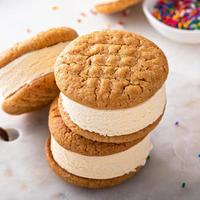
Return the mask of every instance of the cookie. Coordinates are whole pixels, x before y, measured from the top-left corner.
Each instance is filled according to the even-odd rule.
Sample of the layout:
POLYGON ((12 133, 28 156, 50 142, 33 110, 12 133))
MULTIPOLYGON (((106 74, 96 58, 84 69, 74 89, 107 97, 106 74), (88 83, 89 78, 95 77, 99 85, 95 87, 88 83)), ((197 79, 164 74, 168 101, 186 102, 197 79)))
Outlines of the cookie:
POLYGON ((64 95, 78 103, 97 109, 119 109, 132 107, 144 102, 154 95, 163 85, 168 75, 168 65, 166 57, 161 50, 153 43, 147 39, 131 32, 114 30, 108 30, 106 31, 96 32, 81 36, 76 39, 68 45, 58 58, 55 67, 55 76, 58 87, 64 95))
POLYGON ((51 135, 51 139, 47 142, 46 149, 47 158, 51 167, 56 173, 67 181, 74 184, 84 187, 96 188, 113 186, 125 180, 137 172, 139 168, 145 165, 146 159, 152 149, 152 145, 148 136, 139 142, 123 143, 119 144, 95 142, 87 139, 75 133, 66 126, 63 121, 59 112, 57 102, 58 104, 57 98, 51 106, 49 113, 49 127, 51 135))
POLYGON ((168 74, 168 65, 166 57, 163 53, 154 43, 143 37, 126 31, 109 30, 107 31, 96 32, 79 37, 72 42, 68 46, 60 55, 57 60, 55 66, 55 76, 56 82, 61 92, 60 98, 62 99, 60 109, 61 114, 66 124, 72 129, 75 125, 85 131, 78 131, 87 138, 105 142, 110 141, 115 142, 110 137, 123 138, 127 139, 118 142, 130 141, 131 138, 134 139, 149 133, 157 124, 164 112, 166 101, 166 94, 164 84, 168 74))
POLYGON ((62 100, 60 97, 58 105, 60 113, 62 117, 63 122, 75 133, 76 133, 90 140, 102 142, 107 143, 119 143, 136 142, 140 141, 145 137, 158 125, 161 120, 164 113, 164 110, 163 112, 156 120, 156 121, 144 128, 136 132, 126 135, 114 136, 100 135, 99 133, 93 132, 87 131, 89 130, 81 129, 79 126, 72 122, 72 121, 70 118, 68 113, 64 111, 62 104, 62 100))
POLYGON ((0 91, 3 99, 2 107, 4 111, 10 114, 20 114, 33 111, 42 107, 48 104, 58 95, 59 91, 56 85, 55 80, 53 73, 53 68, 56 58, 59 54, 66 46, 69 42, 77 37, 77 33, 73 30, 69 28, 63 27, 58 28, 53 28, 46 31, 40 33, 28 40, 16 44, 11 48, 1 54, 0 59, 0 79, 1 87, 0 91))
POLYGON ((142 1, 140 0, 95 0, 95 8, 97 12, 105 14, 109 14, 121 11, 140 2, 142 1))

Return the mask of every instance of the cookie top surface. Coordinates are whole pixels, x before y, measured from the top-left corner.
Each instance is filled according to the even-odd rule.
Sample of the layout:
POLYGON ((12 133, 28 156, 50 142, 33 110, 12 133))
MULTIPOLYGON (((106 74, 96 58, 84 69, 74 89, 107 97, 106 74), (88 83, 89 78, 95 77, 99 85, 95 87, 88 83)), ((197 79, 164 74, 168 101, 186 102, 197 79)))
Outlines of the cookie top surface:
POLYGON ((61 42, 71 41, 77 37, 77 34, 73 29, 65 27, 60 27, 58 28, 52 28, 46 31, 41 32, 31 38, 26 40, 22 42, 17 43, 12 47, 1 54, 0 55, 0 68, 4 67, 6 65, 12 61, 26 53, 41 49, 47 47, 54 45, 61 42))
POLYGON ((165 82, 168 74, 168 65, 166 57, 161 50, 155 44, 141 36, 125 31, 110 30, 106 31, 96 32, 79 37, 69 44, 59 56, 55 65, 55 75, 57 84, 60 89, 66 96, 79 103, 87 106, 99 109, 115 109, 132 107, 147 100, 157 92, 165 82))
POLYGON ((58 99, 55 99, 50 108, 49 115, 49 129, 51 134, 61 146, 68 150, 84 155, 91 156, 102 156, 109 155, 127 150, 128 149, 138 143, 138 141, 123 143, 119 144, 98 142, 87 139, 75 133, 65 125, 63 121, 59 112, 58 105, 58 99))

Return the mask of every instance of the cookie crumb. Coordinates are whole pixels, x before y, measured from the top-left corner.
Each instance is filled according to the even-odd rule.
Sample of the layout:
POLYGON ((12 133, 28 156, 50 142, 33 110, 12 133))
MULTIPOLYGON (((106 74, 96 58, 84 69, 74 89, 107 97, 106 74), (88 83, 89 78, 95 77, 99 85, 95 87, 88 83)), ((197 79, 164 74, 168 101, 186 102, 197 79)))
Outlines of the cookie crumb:
POLYGON ((59 6, 55 6, 57 5, 53 6, 52 5, 51 10, 55 11, 59 9, 59 6))
POLYGON ((124 26, 126 24, 122 21, 118 21, 117 24, 117 25, 124 26))
POLYGON ((90 9, 90 13, 93 15, 97 15, 97 12, 93 11, 95 10, 90 9))
POLYGON ((83 21, 81 19, 77 19, 77 22, 80 23, 83 21))
POLYGON ((84 17, 87 17, 86 13, 82 12, 79 14, 84 17))
POLYGON ((26 31, 27 33, 31 33, 31 29, 29 28, 27 28, 26 31))
POLYGON ((123 10, 125 11, 121 11, 123 12, 121 13, 123 17, 128 17, 130 14, 130 10, 123 10))

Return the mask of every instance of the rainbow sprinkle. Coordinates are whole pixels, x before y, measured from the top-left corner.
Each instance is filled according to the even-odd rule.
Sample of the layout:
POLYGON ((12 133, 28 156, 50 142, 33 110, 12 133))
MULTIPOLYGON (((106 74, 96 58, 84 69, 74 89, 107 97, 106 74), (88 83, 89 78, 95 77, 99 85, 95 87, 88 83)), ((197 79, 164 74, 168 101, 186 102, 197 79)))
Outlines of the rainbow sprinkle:
POLYGON ((153 12, 152 10, 152 15, 160 21, 169 26, 171 26, 179 29, 194 30, 200 30, 200 0, 158 0, 158 1, 154 7, 153 12))

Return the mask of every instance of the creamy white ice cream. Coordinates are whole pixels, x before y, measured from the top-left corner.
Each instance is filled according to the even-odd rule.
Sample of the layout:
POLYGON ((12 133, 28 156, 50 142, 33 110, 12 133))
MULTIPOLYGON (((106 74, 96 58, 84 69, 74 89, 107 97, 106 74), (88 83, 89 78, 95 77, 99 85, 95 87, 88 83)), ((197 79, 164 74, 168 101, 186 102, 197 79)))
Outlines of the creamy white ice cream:
POLYGON ((59 54, 65 47, 68 43, 69 42, 64 42, 66 43, 59 43, 56 45, 31 52, 21 56, 8 64, 4 67, 0 69, 0 93, 1 97, 5 98, 12 94, 13 93, 26 84, 30 84, 32 81, 49 73, 54 71, 53 70, 54 62, 59 54))
POLYGON ((109 110, 103 110, 91 108, 80 104, 72 100, 67 97, 61 92, 62 104, 65 112, 69 114, 70 119, 81 128, 88 131, 97 133, 104 136, 114 136, 125 135, 136 132, 146 127, 156 121, 162 114, 164 110, 166 102, 166 96, 165 87, 163 86, 156 94, 146 101, 134 107, 125 109, 109 110))
POLYGON ((139 143, 125 151, 118 153, 106 156, 87 156, 72 152, 63 148, 63 147, 59 145, 55 139, 51 136, 51 151, 54 159, 60 167, 75 175, 82 177, 96 179, 108 179, 117 177, 136 171, 136 168, 145 165, 147 156, 148 156, 152 148, 152 144, 150 141, 149 135, 139 143))

